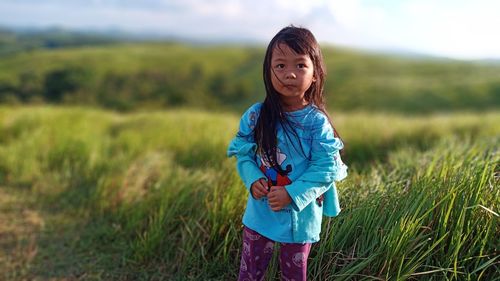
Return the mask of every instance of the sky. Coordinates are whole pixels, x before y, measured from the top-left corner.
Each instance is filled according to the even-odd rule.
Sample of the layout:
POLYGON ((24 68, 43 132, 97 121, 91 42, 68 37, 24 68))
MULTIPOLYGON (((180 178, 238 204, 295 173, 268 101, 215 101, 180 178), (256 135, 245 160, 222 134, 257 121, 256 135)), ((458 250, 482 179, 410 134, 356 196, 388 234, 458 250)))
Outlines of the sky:
POLYGON ((118 29, 139 34, 154 33, 163 35, 197 40, 258 42, 267 43, 282 27, 292 24, 309 28, 315 35, 319 42, 366 49, 417 53, 459 59, 500 59, 500 36, 498 36, 500 25, 500 0, 301 0, 99 0, 0 0, 0 26, 15 27, 51 27, 55 26, 78 30, 101 30, 118 29))

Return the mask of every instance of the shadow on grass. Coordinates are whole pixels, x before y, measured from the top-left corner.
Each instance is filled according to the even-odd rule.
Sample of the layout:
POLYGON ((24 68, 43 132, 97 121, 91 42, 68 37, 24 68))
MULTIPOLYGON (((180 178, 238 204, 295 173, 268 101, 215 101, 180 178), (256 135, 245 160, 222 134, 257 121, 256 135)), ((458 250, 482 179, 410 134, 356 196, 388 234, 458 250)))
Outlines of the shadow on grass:
MULTIPOLYGON (((77 188, 68 188, 64 191, 53 194, 40 195, 35 192, 28 192, 20 201, 20 205, 28 201, 33 202, 33 208, 44 222, 44 227, 38 229, 32 238, 35 253, 18 279, 12 277, 8 280, 144 280, 163 280, 168 279, 170 273, 165 265, 157 261, 146 264, 135 264, 132 258, 133 254, 130 245, 131 235, 136 236, 135 232, 127 229, 118 211, 114 212, 98 211, 95 205, 96 191, 95 185, 88 183, 77 188)), ((11 192, 17 192, 14 187, 11 192)), ((127 207, 134 209, 133 205, 127 207)))
POLYGON ((89 203, 81 199, 76 199, 71 197, 82 197, 76 192, 61 193, 57 199, 66 202, 65 204, 54 204, 57 198, 43 198, 25 188, 21 189, 10 186, 1 188, 2 198, 2 205, 0 209, 0 248, 2 253, 0 257, 0 279, 5 280, 141 280, 144 274, 141 270, 131 268, 127 262, 127 244, 119 229, 110 217, 93 215, 91 211, 85 207, 89 203), (75 203, 72 208, 70 203, 75 203))

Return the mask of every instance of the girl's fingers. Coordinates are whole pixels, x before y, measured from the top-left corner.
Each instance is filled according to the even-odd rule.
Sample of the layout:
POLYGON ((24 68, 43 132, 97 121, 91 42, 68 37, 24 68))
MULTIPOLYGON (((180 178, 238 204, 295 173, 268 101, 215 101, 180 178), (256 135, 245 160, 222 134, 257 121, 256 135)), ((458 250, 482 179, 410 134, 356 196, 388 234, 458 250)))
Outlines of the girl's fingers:
POLYGON ((278 211, 280 210, 284 207, 282 203, 279 199, 276 193, 274 192, 270 192, 268 195, 268 202, 270 206, 273 211, 278 211))
POLYGON ((276 200, 277 198, 275 193, 270 192, 270 193, 267 194, 269 202, 275 202, 278 200, 276 200))
POLYGON ((260 179, 259 184, 260 182, 259 186, 262 192, 263 192, 266 196, 268 192, 267 187, 267 183, 264 179, 260 179))
POLYGON ((252 185, 252 192, 253 196, 257 199, 259 199, 266 195, 267 195, 267 190, 262 184, 262 179, 261 179, 257 181, 252 185))
POLYGON ((261 191, 257 188, 256 189, 254 192, 254 196, 258 199, 260 199, 263 195, 261 191))
POLYGON ((263 187, 267 187, 267 185, 268 185, 266 180, 262 178, 259 180, 263 187))
POLYGON ((273 211, 277 211, 281 209, 282 209, 280 202, 276 199, 278 198, 273 197, 269 197, 268 200, 270 206, 273 211))
POLYGON ((281 210, 281 207, 278 205, 276 205, 272 206, 271 204, 271 208, 273 211, 277 211, 281 210))
POLYGON ((257 198, 255 199, 260 199, 263 195, 262 193, 257 186, 258 185, 254 185, 252 189, 252 193, 253 197, 257 198))
POLYGON ((257 189, 258 187, 259 192, 264 193, 265 193, 266 190, 264 186, 260 184, 257 184, 257 189))

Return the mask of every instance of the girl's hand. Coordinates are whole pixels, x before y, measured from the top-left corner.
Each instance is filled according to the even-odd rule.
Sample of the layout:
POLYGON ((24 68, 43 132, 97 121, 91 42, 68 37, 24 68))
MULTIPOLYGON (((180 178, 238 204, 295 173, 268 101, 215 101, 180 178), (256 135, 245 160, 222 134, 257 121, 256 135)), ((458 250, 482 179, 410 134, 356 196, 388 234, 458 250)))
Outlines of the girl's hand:
POLYGON ((273 211, 278 211, 282 209, 288 205, 292 202, 292 200, 285 188, 284 186, 272 186, 270 191, 268 195, 268 201, 270 206, 273 211))
POLYGON ((267 182, 265 179, 261 178, 253 183, 251 186, 250 191, 253 197, 258 200, 265 196, 269 193, 267 186, 268 186, 267 182))

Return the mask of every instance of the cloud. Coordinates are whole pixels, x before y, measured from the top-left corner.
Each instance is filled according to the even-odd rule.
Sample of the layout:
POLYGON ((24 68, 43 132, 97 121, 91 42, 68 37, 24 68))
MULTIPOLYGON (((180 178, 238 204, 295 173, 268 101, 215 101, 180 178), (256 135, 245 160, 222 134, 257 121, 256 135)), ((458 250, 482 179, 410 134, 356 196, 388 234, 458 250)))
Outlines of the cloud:
POLYGON ((400 10, 401 17, 398 21, 400 25, 409 28, 407 33, 399 32, 401 42, 405 42, 403 46, 435 54, 444 54, 451 57, 477 58, 491 56, 500 57, 500 39, 496 35, 498 26, 500 26, 500 19, 496 13, 500 8, 499 2, 493 0, 459 1, 448 1, 412 0, 404 3, 400 10))
POLYGON ((19 26, 45 26, 58 25, 73 28, 105 28, 116 27, 135 32, 149 31, 171 35, 203 39, 243 39, 267 42, 278 30, 287 25, 292 24, 309 27, 320 41, 367 48, 402 49, 441 55, 467 58, 488 57, 500 57, 500 43, 495 31, 500 24, 500 18, 495 13, 500 10, 500 4, 495 0, 443 0, 439 1, 423 0, 383 0, 379 1, 365 0, 308 0, 206 0, 69 0, 2 0, 0 4, 0 24, 19 26))

